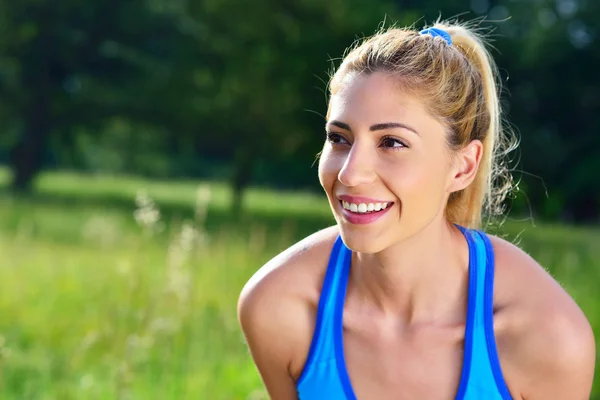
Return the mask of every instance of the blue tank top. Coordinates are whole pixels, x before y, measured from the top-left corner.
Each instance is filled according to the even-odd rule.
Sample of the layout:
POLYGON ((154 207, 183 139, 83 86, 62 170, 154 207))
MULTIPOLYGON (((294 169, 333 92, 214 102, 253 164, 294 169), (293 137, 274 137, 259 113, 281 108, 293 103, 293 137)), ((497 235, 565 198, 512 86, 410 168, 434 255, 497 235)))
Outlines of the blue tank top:
MULTIPOLYGON (((459 226, 467 240, 469 251, 469 268, 468 299, 463 362, 461 378, 456 400, 512 400, 502 374, 498 358, 493 328, 493 301, 494 255, 490 240, 484 232, 468 229, 459 226)), ((296 386, 300 400, 356 400, 346 367, 344 355, 342 319, 352 253, 338 236, 332 250, 319 302, 314 334, 305 366, 296 386)))

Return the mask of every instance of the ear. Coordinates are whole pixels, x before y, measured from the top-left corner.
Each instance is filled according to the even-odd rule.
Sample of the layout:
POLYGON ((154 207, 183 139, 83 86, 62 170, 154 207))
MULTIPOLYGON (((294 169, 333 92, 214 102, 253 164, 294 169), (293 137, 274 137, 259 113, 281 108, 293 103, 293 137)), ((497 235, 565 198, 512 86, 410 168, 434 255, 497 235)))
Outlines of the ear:
POLYGON ((472 140, 470 143, 455 153, 452 171, 448 188, 448 192, 450 193, 462 190, 469 186, 475 178, 483 155, 483 145, 481 141, 477 140, 472 140))

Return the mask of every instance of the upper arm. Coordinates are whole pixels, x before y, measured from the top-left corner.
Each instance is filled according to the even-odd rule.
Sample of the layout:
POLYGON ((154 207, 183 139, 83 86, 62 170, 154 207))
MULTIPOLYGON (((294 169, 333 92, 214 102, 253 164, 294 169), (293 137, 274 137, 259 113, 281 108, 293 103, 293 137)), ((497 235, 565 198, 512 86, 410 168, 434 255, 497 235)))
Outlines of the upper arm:
POLYGON ((292 352, 285 340, 285 332, 281 331, 285 328, 286 321, 280 319, 284 312, 278 309, 278 303, 260 291, 260 287, 245 288, 240 297, 238 304, 238 318, 252 357, 267 390, 271 398, 276 399, 288 400, 297 399, 294 381, 289 372, 289 367, 292 357, 292 352))
POLYGON ((526 370, 522 371, 528 375, 527 382, 522 391, 524 400, 587 400, 590 396, 594 372, 595 360, 596 355, 594 337, 590 326, 586 319, 578 312, 563 309, 557 311, 555 315, 541 315, 531 321, 538 324, 528 333, 521 340, 522 353, 519 361, 526 370))
POLYGON ((336 236, 336 230, 329 228, 316 233, 293 246, 276 257, 264 266, 250 279, 241 292, 238 302, 238 318, 252 357, 258 369, 270 397, 279 400, 297 399, 297 391, 294 383, 303 369, 312 339, 320 290, 326 267, 326 258, 330 251, 336 236))
POLYGON ((507 326, 500 338, 503 352, 500 356, 503 371, 513 395, 519 395, 525 400, 588 400, 590 395, 594 372, 596 354, 594 337, 591 326, 580 308, 562 287, 540 266, 530 257, 517 247, 496 238, 493 242, 497 260, 499 283, 504 282, 503 289, 505 303, 510 304, 507 308, 505 321, 507 326))

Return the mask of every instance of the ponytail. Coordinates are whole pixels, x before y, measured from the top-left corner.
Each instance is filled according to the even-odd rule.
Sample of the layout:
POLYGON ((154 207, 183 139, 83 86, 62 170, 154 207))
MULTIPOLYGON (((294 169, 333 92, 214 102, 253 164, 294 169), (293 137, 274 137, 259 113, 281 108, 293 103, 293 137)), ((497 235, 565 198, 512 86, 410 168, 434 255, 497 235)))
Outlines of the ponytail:
POLYGON ((474 181, 466 188, 450 197, 446 210, 447 217, 450 221, 469 227, 480 228, 483 216, 491 217, 503 213, 502 204, 512 187, 512 180, 503 158, 515 145, 510 132, 502 127, 499 97, 501 89, 496 64, 486 48, 482 37, 466 26, 458 24, 448 25, 438 22, 433 27, 449 32, 453 45, 465 58, 475 71, 471 79, 476 82, 477 93, 475 97, 477 105, 475 114, 467 117, 473 118, 472 129, 463 129, 471 126, 458 127, 455 133, 460 144, 465 145, 475 138, 483 142, 483 155, 474 181))

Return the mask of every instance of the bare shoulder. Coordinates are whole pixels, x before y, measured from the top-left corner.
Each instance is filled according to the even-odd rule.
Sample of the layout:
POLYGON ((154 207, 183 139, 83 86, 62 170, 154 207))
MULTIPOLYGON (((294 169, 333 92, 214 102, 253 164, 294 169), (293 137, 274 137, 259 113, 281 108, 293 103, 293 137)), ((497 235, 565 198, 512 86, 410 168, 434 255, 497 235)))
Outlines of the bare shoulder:
POLYGON ((495 289, 494 302, 496 339, 503 373, 513 397, 529 400, 542 399, 562 399, 583 400, 589 398, 594 373, 595 355, 594 337, 590 324, 577 304, 558 282, 536 261, 516 245, 494 236, 490 236, 496 259, 495 289))
MULTIPOLYGON (((238 317, 253 358, 271 395, 273 386, 283 379, 296 380, 302 369, 311 343, 320 293, 330 253, 338 233, 337 227, 333 226, 313 234, 290 247, 270 260, 251 277, 242 290, 238 302, 238 317), (282 378, 283 370, 288 375, 282 378)), ((284 394, 276 398, 285 398, 284 394)))

